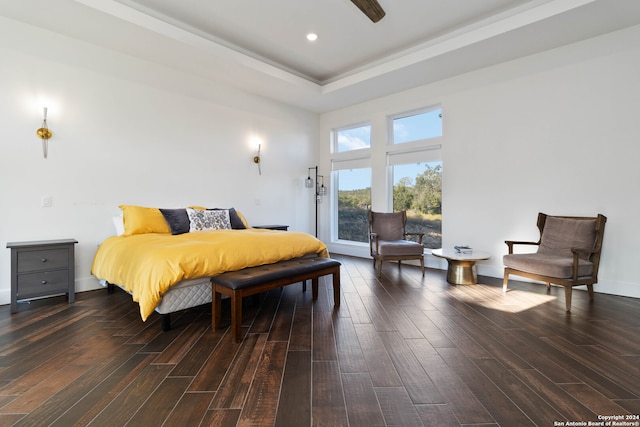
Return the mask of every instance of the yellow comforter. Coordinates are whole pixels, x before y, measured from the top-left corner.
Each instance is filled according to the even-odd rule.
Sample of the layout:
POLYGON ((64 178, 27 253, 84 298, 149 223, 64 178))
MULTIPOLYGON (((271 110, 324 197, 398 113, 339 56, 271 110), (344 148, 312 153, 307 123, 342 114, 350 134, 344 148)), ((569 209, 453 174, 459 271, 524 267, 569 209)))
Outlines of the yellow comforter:
POLYGON ((328 257, 327 248, 321 241, 310 235, 299 232, 289 232, 250 228, 245 230, 223 230, 192 232, 178 235, 151 233, 112 237, 105 240, 99 247, 93 261, 91 273, 98 278, 120 286, 132 293, 133 300, 139 303, 141 316, 145 321, 160 302, 165 292, 173 285, 184 279, 212 276, 225 272, 295 258, 311 253, 317 253, 323 257, 328 257))

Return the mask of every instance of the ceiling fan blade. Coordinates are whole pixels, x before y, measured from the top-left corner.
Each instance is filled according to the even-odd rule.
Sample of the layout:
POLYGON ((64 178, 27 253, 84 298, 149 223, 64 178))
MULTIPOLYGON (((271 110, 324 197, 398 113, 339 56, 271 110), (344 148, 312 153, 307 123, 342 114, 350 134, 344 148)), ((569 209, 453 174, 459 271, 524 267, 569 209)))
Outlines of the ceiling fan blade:
POLYGON ((385 16, 385 12, 380 5, 377 0, 351 0, 371 21, 375 23, 381 20, 385 16))

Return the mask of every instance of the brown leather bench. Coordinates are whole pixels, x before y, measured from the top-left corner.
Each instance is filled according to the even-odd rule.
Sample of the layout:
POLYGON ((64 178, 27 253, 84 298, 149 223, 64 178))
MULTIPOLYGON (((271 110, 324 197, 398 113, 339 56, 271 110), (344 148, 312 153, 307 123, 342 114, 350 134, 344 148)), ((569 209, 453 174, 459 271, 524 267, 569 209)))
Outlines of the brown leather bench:
POLYGON ((332 273, 333 279, 334 307, 340 306, 340 262, 329 258, 311 257, 305 257, 254 267, 228 272, 215 276, 211 279, 212 285, 212 329, 218 329, 220 324, 221 296, 226 295, 231 298, 231 324, 233 337, 236 342, 241 342, 242 308, 242 298, 294 283, 301 282, 306 284, 306 280, 312 279, 312 291, 313 301, 317 300, 318 292, 318 278, 332 273))

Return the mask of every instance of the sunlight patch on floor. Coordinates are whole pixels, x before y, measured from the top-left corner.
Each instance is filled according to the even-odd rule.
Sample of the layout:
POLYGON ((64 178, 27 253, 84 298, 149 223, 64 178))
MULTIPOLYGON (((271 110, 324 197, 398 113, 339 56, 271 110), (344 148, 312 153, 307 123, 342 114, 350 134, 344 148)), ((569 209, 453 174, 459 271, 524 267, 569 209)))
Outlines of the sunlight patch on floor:
POLYGON ((541 305, 556 300, 556 296, 545 294, 533 293, 521 290, 514 289, 510 289, 504 294, 500 288, 479 284, 471 286, 460 285, 451 287, 450 291, 453 296, 462 301, 471 305, 478 305, 490 309, 513 313, 518 313, 541 305))

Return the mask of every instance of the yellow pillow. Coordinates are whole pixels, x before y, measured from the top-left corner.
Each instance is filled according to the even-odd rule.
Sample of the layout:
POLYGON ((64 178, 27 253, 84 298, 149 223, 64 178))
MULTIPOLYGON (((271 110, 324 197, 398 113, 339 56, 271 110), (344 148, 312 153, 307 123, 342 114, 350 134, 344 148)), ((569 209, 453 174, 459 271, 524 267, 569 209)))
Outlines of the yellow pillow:
POLYGON ((240 211, 236 210, 236 212, 238 215, 240 219, 245 226, 246 228, 250 228, 248 222, 244 216, 240 211))
POLYGON ((121 205, 118 207, 123 211, 124 229, 124 235, 127 236, 136 234, 155 233, 171 233, 170 228, 164 217, 158 208, 150 208, 138 206, 126 205, 121 205))

